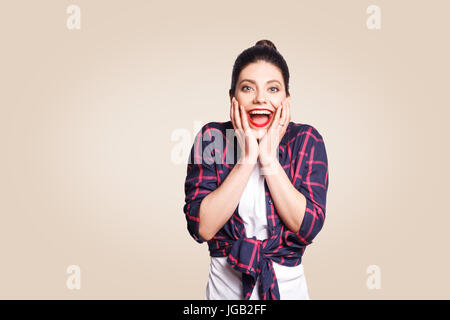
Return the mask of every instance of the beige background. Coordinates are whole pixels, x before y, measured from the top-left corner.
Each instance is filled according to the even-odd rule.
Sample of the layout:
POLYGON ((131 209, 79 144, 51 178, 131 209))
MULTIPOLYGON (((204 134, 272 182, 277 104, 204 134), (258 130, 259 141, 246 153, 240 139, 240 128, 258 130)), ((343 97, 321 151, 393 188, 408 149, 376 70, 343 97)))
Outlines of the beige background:
POLYGON ((206 243, 199 246, 188 234, 183 210, 186 165, 171 162, 171 152, 179 142, 170 140, 174 130, 185 129, 192 134, 194 122, 228 121, 228 96, 232 66, 237 55, 260 39, 271 39, 287 60, 291 73, 292 121, 313 124, 323 136, 327 147, 330 179, 325 226, 302 258, 311 299, 448 299, 450 282, 449 233, 448 178, 449 65, 449 1, 332 1, 86 1, 3 1, 0 10, 1 59, 0 64, 0 253, 0 298, 115 299, 203 299, 210 259, 206 243), (81 30, 66 29, 66 7, 72 3, 81 7, 81 30), (381 6, 381 30, 366 29, 366 8, 372 4, 381 6), (68 290, 66 268, 73 264, 81 267, 81 290, 68 290), (381 270, 381 290, 369 290, 366 285, 368 265, 378 265, 381 270))

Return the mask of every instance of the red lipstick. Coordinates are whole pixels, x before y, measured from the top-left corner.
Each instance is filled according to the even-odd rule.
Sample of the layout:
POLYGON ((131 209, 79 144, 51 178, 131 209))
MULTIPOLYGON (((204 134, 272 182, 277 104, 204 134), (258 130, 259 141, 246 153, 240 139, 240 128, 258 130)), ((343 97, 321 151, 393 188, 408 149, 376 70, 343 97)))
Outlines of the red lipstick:
POLYGON ((247 114, 249 121, 253 126, 258 127, 264 127, 270 122, 273 115, 273 113, 271 110, 264 108, 255 108, 248 111, 247 114), (267 121, 261 124, 258 124, 252 121, 250 114, 250 112, 255 111, 257 110, 264 110, 270 112, 270 114, 267 121))

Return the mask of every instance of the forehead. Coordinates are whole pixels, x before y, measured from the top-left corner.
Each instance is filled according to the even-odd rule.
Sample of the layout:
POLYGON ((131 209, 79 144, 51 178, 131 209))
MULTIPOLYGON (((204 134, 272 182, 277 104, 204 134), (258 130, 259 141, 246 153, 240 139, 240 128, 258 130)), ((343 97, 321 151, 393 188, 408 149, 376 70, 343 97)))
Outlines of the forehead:
POLYGON ((251 63, 241 70, 241 72, 239 76, 239 80, 244 79, 252 79, 259 82, 265 82, 269 80, 275 79, 281 81, 283 80, 281 72, 279 68, 271 63, 264 61, 260 61, 251 63))

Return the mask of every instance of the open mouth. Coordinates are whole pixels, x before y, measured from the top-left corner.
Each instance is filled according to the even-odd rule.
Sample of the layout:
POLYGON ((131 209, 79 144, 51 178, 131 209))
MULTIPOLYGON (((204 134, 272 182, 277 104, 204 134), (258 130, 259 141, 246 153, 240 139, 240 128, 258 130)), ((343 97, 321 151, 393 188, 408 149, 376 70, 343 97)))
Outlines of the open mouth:
POLYGON ((263 127, 267 125, 270 121, 272 117, 273 113, 273 112, 268 109, 253 109, 247 112, 249 121, 253 126, 258 127, 263 127))

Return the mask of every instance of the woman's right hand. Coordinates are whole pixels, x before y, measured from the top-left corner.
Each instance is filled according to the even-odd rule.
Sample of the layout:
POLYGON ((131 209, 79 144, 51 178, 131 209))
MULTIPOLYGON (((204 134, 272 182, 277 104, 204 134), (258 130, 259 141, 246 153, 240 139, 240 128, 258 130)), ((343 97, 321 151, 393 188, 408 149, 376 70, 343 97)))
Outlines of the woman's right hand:
POLYGON ((247 115, 243 106, 238 103, 234 96, 232 99, 230 111, 230 116, 241 150, 241 156, 237 163, 256 164, 258 157, 259 151, 259 147, 255 132, 256 131, 249 126, 247 115))

